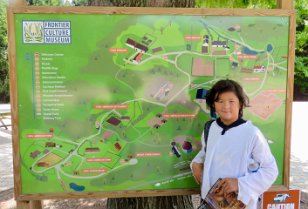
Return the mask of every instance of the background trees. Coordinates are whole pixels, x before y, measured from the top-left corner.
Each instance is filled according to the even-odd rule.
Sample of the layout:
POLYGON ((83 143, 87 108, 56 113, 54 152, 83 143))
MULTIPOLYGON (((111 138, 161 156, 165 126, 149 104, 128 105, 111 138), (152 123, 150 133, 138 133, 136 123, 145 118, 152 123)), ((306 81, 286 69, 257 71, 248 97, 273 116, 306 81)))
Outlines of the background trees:
POLYGON ((196 7, 205 8, 270 8, 276 8, 276 0, 231 0, 233 1, 227 0, 215 0, 217 1, 212 0, 208 1, 200 0, 196 0, 196 7))
POLYGON ((297 11, 296 24, 296 44, 295 55, 296 55, 295 59, 294 82, 294 100, 308 100, 308 0, 296 0, 295 7, 297 11))
POLYGON ((6 13, 6 9, 7 1, 5 0, 0 0, 0 103, 5 103, 9 101, 9 86, 8 67, 8 63, 7 48, 8 44, 7 35, 7 28, 6 13))

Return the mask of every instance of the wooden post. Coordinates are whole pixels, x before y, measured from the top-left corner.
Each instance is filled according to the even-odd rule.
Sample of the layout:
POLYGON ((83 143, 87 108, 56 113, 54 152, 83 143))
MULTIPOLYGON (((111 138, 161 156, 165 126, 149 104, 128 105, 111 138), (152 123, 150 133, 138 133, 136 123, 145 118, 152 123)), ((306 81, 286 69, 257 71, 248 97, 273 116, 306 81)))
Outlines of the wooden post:
MULTIPOLYGON (((29 201, 16 201, 16 203, 17 209, 42 209, 42 201, 40 200, 31 200, 29 201)), ((16 0, 14 1, 10 1, 10 3, 9 5, 13 7, 16 6, 27 6, 26 1, 27 0, 16 0)))
POLYGON ((30 201, 16 201, 16 205, 17 207, 15 208, 20 209, 42 209, 42 201, 38 200, 32 200, 30 201))
POLYGON ((42 202, 44 201, 38 200, 31 200, 30 203, 30 209, 42 209, 42 202))
POLYGON ((16 208, 19 209, 30 209, 30 201, 16 201, 16 208))
MULTIPOLYGON (((290 66, 288 68, 289 73, 288 74, 288 81, 287 98, 290 98, 285 102, 289 103, 286 106, 286 111, 287 115, 286 116, 287 120, 285 128, 290 131, 286 131, 285 141, 285 145, 287 148, 286 150, 285 148, 284 165, 285 167, 283 177, 284 175, 284 184, 288 189, 290 181, 289 178, 285 178, 286 176, 290 177, 290 155, 291 149, 290 151, 291 137, 291 119, 292 105, 293 97, 294 75, 294 65, 293 65, 295 57, 295 46, 296 24, 296 20, 295 15, 291 15, 293 16, 290 16, 290 24, 291 24, 289 36, 289 55, 288 62, 290 66)), ((277 8, 282 9, 294 9, 294 7, 293 0, 277 0, 277 8)))
POLYGON ((277 0, 277 8, 284 9, 292 9, 294 8, 293 1, 294 0, 277 0))

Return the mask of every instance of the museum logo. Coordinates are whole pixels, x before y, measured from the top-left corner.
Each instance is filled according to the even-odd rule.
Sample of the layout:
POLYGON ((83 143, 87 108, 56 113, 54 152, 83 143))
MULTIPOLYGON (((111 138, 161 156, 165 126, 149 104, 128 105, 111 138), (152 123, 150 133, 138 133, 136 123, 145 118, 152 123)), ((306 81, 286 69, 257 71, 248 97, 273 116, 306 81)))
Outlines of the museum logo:
POLYGON ((71 22, 69 21, 23 21, 22 28, 23 26, 23 43, 28 44, 70 44, 71 42, 71 22))

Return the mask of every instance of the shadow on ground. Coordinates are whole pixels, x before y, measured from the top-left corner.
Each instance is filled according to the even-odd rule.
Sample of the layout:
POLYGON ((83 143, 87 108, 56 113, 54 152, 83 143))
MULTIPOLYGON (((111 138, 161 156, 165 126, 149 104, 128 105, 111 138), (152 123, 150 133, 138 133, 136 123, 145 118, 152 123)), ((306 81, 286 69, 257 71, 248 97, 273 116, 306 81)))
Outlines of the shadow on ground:
MULTIPOLYGON (((101 198, 103 199, 78 199, 56 200, 44 200, 44 202, 43 209, 106 209, 107 199, 105 198, 101 198)), ((9 189, 0 193, 0 208, 3 209, 16 209, 16 204, 14 200, 13 189, 9 189)), ((308 209, 308 193, 301 192, 301 209, 308 209)), ((193 202, 198 200, 198 195, 193 195, 193 202)), ((194 203, 194 205, 198 205, 196 204, 194 203)))

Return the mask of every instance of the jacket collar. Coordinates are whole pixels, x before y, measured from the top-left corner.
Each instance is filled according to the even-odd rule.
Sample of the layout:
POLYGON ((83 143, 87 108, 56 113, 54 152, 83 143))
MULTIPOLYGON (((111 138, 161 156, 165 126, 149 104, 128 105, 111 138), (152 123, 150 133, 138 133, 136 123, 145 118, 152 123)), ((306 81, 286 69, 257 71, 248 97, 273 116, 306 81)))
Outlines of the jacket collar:
POLYGON ((229 125, 225 125, 221 120, 219 117, 216 121, 219 126, 223 129, 221 133, 221 135, 224 135, 226 131, 232 128, 240 125, 247 122, 245 121, 247 120, 241 119, 243 118, 238 118, 236 121, 229 125))

